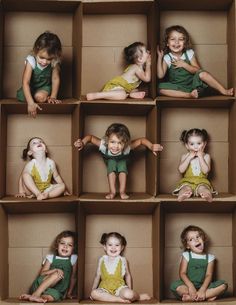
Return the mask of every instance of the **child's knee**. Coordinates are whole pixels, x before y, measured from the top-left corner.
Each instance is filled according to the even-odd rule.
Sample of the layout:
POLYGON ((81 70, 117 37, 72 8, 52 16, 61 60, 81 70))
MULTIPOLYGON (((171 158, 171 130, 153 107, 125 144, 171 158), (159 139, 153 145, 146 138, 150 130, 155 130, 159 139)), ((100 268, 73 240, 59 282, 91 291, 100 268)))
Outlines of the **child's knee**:
POLYGON ((123 288, 122 294, 122 298, 126 299, 127 300, 131 300, 131 301, 135 299, 135 292, 133 290, 125 288, 124 290, 123 288))
POLYGON ((92 290, 92 291, 90 296, 92 300, 95 300, 99 297, 97 296, 101 293, 96 289, 92 290))
POLYGON ((48 94, 45 92, 46 93, 42 92, 37 92, 34 96, 36 102, 41 103, 45 103, 47 100, 48 94))
POLYGON ((205 71, 203 71, 199 73, 199 78, 202 80, 204 80, 208 77, 209 73, 205 71))

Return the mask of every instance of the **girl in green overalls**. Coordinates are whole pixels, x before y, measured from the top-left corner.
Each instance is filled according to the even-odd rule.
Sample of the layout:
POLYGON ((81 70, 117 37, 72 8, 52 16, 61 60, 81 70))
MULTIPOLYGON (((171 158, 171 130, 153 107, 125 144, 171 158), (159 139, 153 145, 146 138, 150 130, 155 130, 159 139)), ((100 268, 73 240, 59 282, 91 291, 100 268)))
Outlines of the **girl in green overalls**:
POLYGON ((223 95, 229 96, 233 96, 233 88, 227 89, 221 84, 208 72, 201 70, 194 51, 191 47, 190 38, 188 33, 184 27, 177 25, 169 27, 165 30, 164 45, 164 51, 157 48, 158 59, 157 64, 157 75, 160 80, 167 76, 167 81, 161 82, 158 85, 159 93, 166 96, 184 98, 198 98, 204 95, 205 90, 208 86, 216 90, 223 95))
POLYGON ((134 43, 125 48, 124 49, 125 60, 128 66, 125 70, 121 76, 117 76, 112 79, 105 84, 103 88, 100 92, 94 92, 86 94, 87 100, 107 99, 108 100, 123 100, 128 97, 142 99, 145 95, 145 91, 138 91, 137 89, 143 80, 145 82, 150 82, 151 78, 151 56, 145 45, 141 42, 134 42, 134 43))
POLYGON ((22 83, 22 87, 17 92, 17 99, 21 102, 27 102, 28 108, 28 114, 35 118, 38 110, 42 110, 40 106, 36 103, 62 103, 57 98, 60 82, 60 69, 59 65, 62 51, 61 43, 57 35, 49 32, 43 32, 36 40, 31 54, 27 56, 24 69, 22 83))
POLYGON ((68 231, 62 231, 56 238, 54 244, 54 254, 48 254, 44 260, 39 275, 35 280, 32 285, 30 290, 30 294, 23 294, 20 296, 20 300, 27 300, 31 302, 36 302, 41 303, 57 301, 61 300, 65 298, 73 298, 73 290, 75 286, 76 281, 77 261, 77 255, 73 253, 76 246, 76 237, 74 232, 68 231))
POLYGON ((208 173, 210 172, 211 166, 211 160, 210 155, 204 152, 209 138, 207 131, 204 129, 193 128, 195 129, 185 130, 181 133, 180 139, 185 146, 188 152, 182 155, 178 169, 181 174, 185 176, 181 179, 173 192, 173 195, 178 195, 178 201, 182 201, 191 197, 192 196, 199 196, 203 199, 209 201, 207 202, 212 202, 212 194, 217 194, 217 192, 213 190, 213 188, 210 182, 207 178, 208 173))
POLYGON ((106 255, 103 255, 99 260, 97 269, 93 284, 90 298, 93 300, 109 302, 130 303, 134 301, 141 300, 149 300, 150 296, 147 293, 139 294, 132 289, 132 281, 131 276, 126 258, 122 254, 124 250, 127 243, 125 237, 120 234, 116 232, 103 233, 100 242, 103 246, 106 255))
POLYGON ((215 256, 206 252, 207 235, 202 229, 196 226, 190 225, 181 232, 181 241, 185 252, 182 255, 179 270, 180 279, 171 284, 171 290, 175 295, 175 296, 183 301, 212 301, 225 292, 227 288, 227 283, 223 280, 212 281, 214 269, 215 256))
POLYGON ((42 139, 38 137, 32 137, 28 142, 27 147, 23 151, 22 156, 23 160, 31 159, 25 166, 20 176, 19 183, 19 191, 16 197, 21 197, 34 198, 34 197, 38 200, 43 200, 58 197, 64 193, 64 195, 68 195, 65 185, 62 179, 57 170, 55 162, 52 159, 48 158, 48 154, 46 145, 42 139))
POLYGON ((159 144, 154 144, 145 138, 139 138, 130 142, 130 133, 127 127, 123 124, 117 123, 112 123, 107 129, 104 138, 100 139, 93 135, 86 135, 83 139, 79 139, 75 141, 74 146, 81 150, 89 143, 96 145, 101 153, 107 166, 107 170, 108 180, 110 192, 106 195, 105 199, 113 199, 116 195, 116 177, 118 176, 120 185, 119 190, 121 199, 128 199, 129 197, 126 193, 126 183, 128 171, 127 166, 127 162, 129 159, 129 155, 131 150, 143 145, 153 152, 156 156, 158 151, 162 151, 163 147, 159 144))

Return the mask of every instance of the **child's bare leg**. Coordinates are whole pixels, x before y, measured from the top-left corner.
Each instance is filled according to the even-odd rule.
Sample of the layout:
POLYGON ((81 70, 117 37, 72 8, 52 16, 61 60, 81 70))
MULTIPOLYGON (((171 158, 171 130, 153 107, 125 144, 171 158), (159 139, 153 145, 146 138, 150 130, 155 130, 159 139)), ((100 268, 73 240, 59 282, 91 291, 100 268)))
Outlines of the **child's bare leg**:
POLYGON ((87 100, 107 99, 108 100, 122 100, 126 99, 127 95, 128 94, 124 91, 126 90, 119 89, 121 90, 116 90, 106 91, 98 92, 88 93, 86 96, 87 100))
POLYGON ((46 276, 42 283, 40 284, 38 288, 37 288, 29 299, 29 300, 34 302, 38 302, 38 299, 44 300, 40 302, 46 302, 46 301, 42 296, 43 293, 47 288, 55 286, 63 277, 63 273, 60 274, 56 272, 55 272, 51 274, 47 276, 46 276))
POLYGON ((119 180, 120 188, 119 186, 120 191, 120 195, 121 199, 128 199, 129 197, 126 193, 126 188, 127 174, 124 172, 120 172, 119 175, 119 180))
POLYGON ((198 98, 198 95, 197 90, 193 90, 193 91, 189 93, 190 92, 185 92, 176 90, 164 89, 160 89, 160 94, 166 96, 170 97, 185 98, 198 98))
POLYGON ((223 95, 229 96, 233 96, 233 88, 227 89, 223 87, 223 85, 218 82, 209 72, 203 71, 204 72, 200 72, 199 75, 200 79, 206 83, 211 87, 217 90, 218 91, 223 95))
POLYGON ((212 202, 213 198, 212 199, 212 194, 208 187, 204 186, 205 185, 200 185, 197 190, 198 195, 201 195, 199 196, 209 202, 212 202))
POLYGON ((191 187, 186 185, 184 186, 180 189, 178 196, 178 199, 176 199, 180 202, 191 197, 193 192, 192 191, 191 187))
POLYGON ((176 290, 177 294, 181 297, 182 301, 191 301, 192 299, 189 294, 189 291, 187 286, 183 285, 179 286, 178 286, 176 290))
POLYGON ((130 99, 131 98, 134 98, 141 99, 145 97, 145 91, 132 90, 129 94, 130 99))
POLYGON ((123 288, 122 290, 121 288, 119 295, 122 299, 129 300, 131 302, 133 302, 137 300, 150 300, 151 298, 148 294, 144 293, 143 294, 139 294, 135 291, 129 288, 123 288))
POLYGON ((113 199, 115 197, 116 193, 116 173, 114 172, 112 172, 108 174, 108 180, 110 193, 105 196, 106 199, 113 199))
POLYGON ((130 301, 122 298, 122 297, 109 294, 108 292, 97 289, 96 289, 91 292, 91 296, 93 300, 109 302, 127 303, 130 303, 130 301))
POLYGON ((39 189, 36 186, 34 181, 32 177, 29 173, 23 173, 22 177, 23 181, 23 186, 24 184, 25 188, 27 188, 29 194, 33 194, 37 197, 40 193, 39 189))
POLYGON ((43 90, 40 90, 36 92, 34 96, 35 101, 39 103, 43 103, 47 102, 47 99, 49 95, 47 91, 43 90))
POLYGON ((227 288, 227 285, 225 284, 223 284, 215 288, 211 288, 206 290, 206 300, 208 301, 212 301, 214 300, 219 296, 224 293, 227 288))

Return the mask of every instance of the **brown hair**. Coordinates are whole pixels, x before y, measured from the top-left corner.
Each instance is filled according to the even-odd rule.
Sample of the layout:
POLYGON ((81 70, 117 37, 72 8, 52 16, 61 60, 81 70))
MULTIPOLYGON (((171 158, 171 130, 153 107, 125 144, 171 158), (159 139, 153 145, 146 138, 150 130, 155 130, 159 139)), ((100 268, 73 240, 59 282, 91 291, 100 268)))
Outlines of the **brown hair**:
POLYGON ((107 144, 109 137, 113 134, 114 134, 119 138, 117 139, 121 140, 124 144, 126 148, 130 141, 130 133, 128 129, 124 124, 118 123, 112 123, 107 129, 105 133, 105 141, 107 144))
POLYGON ((204 129, 192 128, 194 129, 187 130, 183 130, 180 137, 180 141, 181 141, 185 144, 187 144, 190 137, 193 136, 198 136, 202 138, 203 142, 208 142, 209 138, 209 136, 206 130, 204 129))
POLYGON ((73 253, 75 253, 77 248, 76 241, 76 236, 75 232, 67 230, 64 230, 66 231, 62 231, 60 234, 59 233, 56 237, 54 241, 52 246, 52 250, 56 253, 57 253, 58 246, 62 238, 71 237, 72 237, 74 244, 73 253))
POLYGON ((204 230, 197 226, 193 225, 190 225, 184 229, 181 234, 180 237, 182 245, 182 247, 184 250, 184 251, 188 250, 187 247, 187 236, 188 232, 192 231, 194 232, 198 232, 201 238, 203 239, 204 245, 206 245, 209 240, 207 235, 204 231, 204 230))
POLYGON ((41 50, 45 49, 47 52, 49 56, 55 56, 55 60, 58 62, 59 62, 62 54, 62 49, 61 42, 57 35, 48 31, 47 31, 43 33, 36 39, 36 40, 33 47, 33 51, 34 55, 38 55, 36 54, 41 50))
POLYGON ((141 42, 135 42, 130 45, 124 48, 124 54, 125 60, 127 64, 135 64, 137 59, 140 55, 141 51, 142 53, 141 47, 145 47, 145 44, 141 42))
POLYGON ((185 51, 191 48, 192 47, 189 34, 186 29, 182 26, 178 25, 173 25, 175 26, 171 26, 167 28, 166 29, 164 35, 164 52, 165 54, 170 52, 170 50, 168 46, 168 40, 170 36, 171 32, 176 31, 184 35, 184 50, 182 51, 185 51))
MULTIPOLYGON (((29 149, 30 151, 30 144, 33 139, 39 139, 45 144, 42 138, 38 137, 33 137, 31 138, 30 138, 27 144, 27 146, 24 150, 23 148, 22 154, 22 158, 25 162, 26 161, 28 157, 31 159, 33 159, 33 156, 31 155, 29 157, 28 153, 29 149)), ((46 157, 48 156, 48 152, 46 150, 45 154, 46 152, 46 157)))

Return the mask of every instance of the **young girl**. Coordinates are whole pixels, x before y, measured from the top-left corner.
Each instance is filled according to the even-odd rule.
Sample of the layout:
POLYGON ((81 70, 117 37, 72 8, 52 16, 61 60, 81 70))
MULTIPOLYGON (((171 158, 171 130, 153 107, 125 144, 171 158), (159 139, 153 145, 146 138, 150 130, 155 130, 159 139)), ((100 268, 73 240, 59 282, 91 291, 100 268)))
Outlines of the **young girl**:
POLYGON ((179 166, 179 172, 185 175, 180 181, 177 187, 173 192, 174 195, 178 194, 178 201, 182 201, 185 199, 189 198, 193 195, 198 196, 210 202, 212 201, 212 193, 216 194, 207 178, 207 174, 208 174, 211 168, 211 160, 210 155, 204 152, 208 139, 208 134, 206 130, 194 128, 189 130, 184 130, 181 135, 180 140, 184 143, 186 148, 188 151, 186 154, 182 155, 179 166))
POLYGON ((164 51, 157 49, 158 58, 157 65, 157 74, 158 78, 162 79, 168 71, 168 81, 159 84, 159 91, 161 95, 184 98, 197 98, 203 96, 205 89, 209 86, 220 92, 222 95, 233 96, 233 88, 227 89, 222 86, 211 74, 201 69, 194 52, 191 47, 189 34, 183 26, 176 25, 170 27, 165 30, 164 45, 165 43, 164 51))
POLYGON ((91 299, 101 301, 111 302, 130 303, 137 300, 149 300, 150 296, 147 294, 139 294, 132 289, 131 279, 131 275, 129 269, 128 264, 124 256, 121 256, 124 250, 127 243, 125 237, 116 232, 111 232, 109 233, 104 233, 101 238, 100 242, 103 246, 106 255, 104 255, 99 259, 97 271, 94 280, 91 293, 91 299))
POLYGON ((64 299, 65 297, 72 298, 73 289, 74 289, 76 281, 77 261, 77 255, 73 254, 75 247, 75 233, 70 231, 62 231, 56 238, 54 244, 54 254, 48 254, 44 260, 43 264, 38 277, 34 281, 30 290, 30 294, 23 294, 20 296, 20 300, 27 300, 31 302, 36 302, 41 303, 57 301, 64 299))
POLYGON ((227 283, 223 280, 218 280, 212 283, 212 280, 214 269, 215 256, 206 252, 207 234, 199 227, 191 225, 185 228, 181 234, 181 241, 185 252, 183 252, 181 259, 179 271, 180 280, 175 281, 171 285, 171 290, 175 295, 178 298, 182 299, 182 301, 212 301, 225 292, 227 288, 227 283))
POLYGON ((126 193, 126 181, 128 172, 127 167, 127 163, 129 155, 131 150, 136 148, 141 145, 145 146, 152 151, 154 155, 157 155, 157 152, 162 150, 164 148, 158 144, 153 144, 145 138, 141 138, 134 140, 130 142, 130 133, 128 129, 125 125, 118 123, 112 123, 108 128, 103 139, 97 138, 96 136, 90 135, 85 136, 82 140, 80 138, 73 144, 80 150, 90 142, 95 145, 99 147, 99 150, 102 154, 107 167, 108 181, 109 185, 110 193, 106 195, 106 199, 113 199, 116 195, 116 177, 118 174, 120 186, 119 189, 121 199, 128 199, 129 197, 126 193))
POLYGON ((57 35, 49 32, 45 32, 36 39, 33 47, 32 54, 27 56, 25 63, 26 62, 23 74, 22 87, 17 92, 17 99, 22 102, 27 102, 28 106, 28 112, 30 116, 36 117, 37 109, 42 110, 40 106, 36 103, 60 103, 61 101, 57 99, 60 81, 60 74, 59 76, 60 69, 59 65, 61 57, 62 50, 61 43, 57 35))
POLYGON ((15 197, 26 197, 30 198, 35 197, 40 200, 57 197, 64 193, 69 194, 65 190, 65 185, 57 170, 55 162, 51 159, 47 157, 47 150, 46 146, 44 142, 41 138, 37 137, 33 137, 28 141, 27 148, 24 149, 22 155, 23 160, 27 160, 28 156, 31 160, 25 166, 19 180, 19 192, 15 197), (53 179, 56 183, 51 183, 53 179))
POLYGON ((86 94, 87 100, 106 99, 111 100, 124 100, 128 96, 132 98, 138 98, 142 99, 145 95, 145 91, 137 91, 138 86, 140 85, 141 81, 148 82, 151 80, 151 56, 146 47, 143 43, 139 42, 135 42, 124 49, 125 60, 128 66, 125 70, 122 75, 114 78, 106 83, 101 92, 90 93, 86 94))

